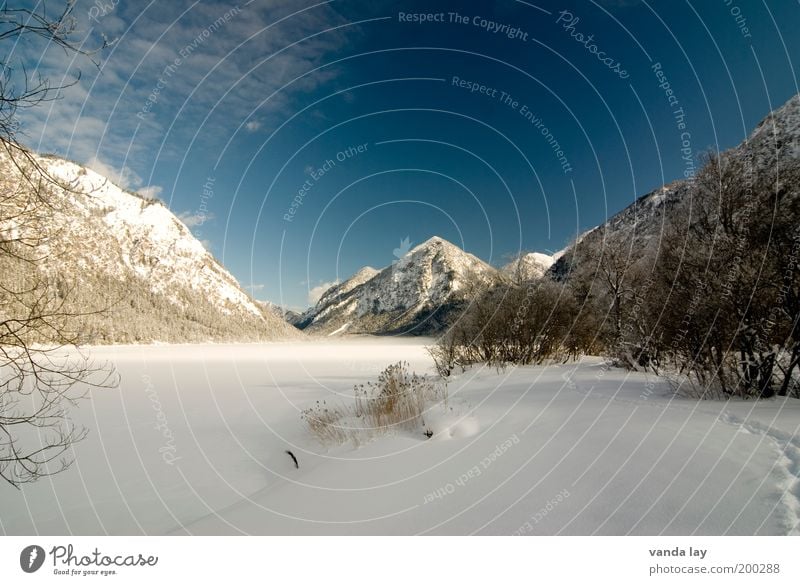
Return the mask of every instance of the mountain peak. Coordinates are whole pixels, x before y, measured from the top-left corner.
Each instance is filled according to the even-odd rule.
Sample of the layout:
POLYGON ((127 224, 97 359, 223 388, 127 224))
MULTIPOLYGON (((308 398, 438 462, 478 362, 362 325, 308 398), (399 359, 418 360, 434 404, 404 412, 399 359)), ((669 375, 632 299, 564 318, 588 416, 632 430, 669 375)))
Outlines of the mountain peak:
POLYGON ((307 311, 298 326, 313 332, 322 333, 428 333, 440 330, 447 322, 447 312, 463 302, 466 283, 475 278, 489 280, 496 274, 496 270, 478 258, 437 235, 409 250, 402 250, 409 243, 407 238, 401 242, 402 254, 395 250, 395 261, 378 272, 366 267, 344 282, 329 289, 315 306, 307 311))
POLYGON ((430 245, 442 243, 446 243, 452 245, 452 244, 439 236, 434 235, 420 245, 427 246, 425 245, 430 245))
POLYGON ((413 254, 421 251, 435 249, 444 249, 457 251, 461 253, 466 253, 463 249, 449 241, 439 236, 433 236, 409 250, 408 254, 413 254))
POLYGON ((350 280, 360 277, 369 276, 373 276, 380 271, 370 266, 364 266, 353 275, 350 280))

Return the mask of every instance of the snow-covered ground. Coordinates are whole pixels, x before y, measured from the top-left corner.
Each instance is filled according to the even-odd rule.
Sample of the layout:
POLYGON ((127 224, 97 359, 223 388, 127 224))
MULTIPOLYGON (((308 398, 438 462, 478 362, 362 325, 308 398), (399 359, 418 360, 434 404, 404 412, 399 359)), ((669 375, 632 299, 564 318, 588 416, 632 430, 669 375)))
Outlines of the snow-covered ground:
POLYGON ((90 437, 75 447, 75 465, 66 472, 16 491, 5 487, 0 498, 0 534, 234 534, 238 533, 279 534, 773 534, 798 533, 800 482, 800 401, 788 399, 729 404, 668 398, 663 381, 606 367, 597 358, 560 366, 512 368, 501 372, 477 368, 450 381, 448 410, 437 409, 426 418, 438 431, 429 441, 420 433, 379 437, 359 446, 321 447, 304 428, 299 412, 319 400, 350 402, 353 385, 373 379, 387 364, 406 359, 417 372, 433 371, 421 339, 375 338, 340 338, 333 340, 255 345, 157 346, 96 348, 95 358, 113 360, 123 378, 119 389, 97 391, 73 415, 90 430, 90 437), (299 470, 285 452, 289 448, 299 458, 299 470))

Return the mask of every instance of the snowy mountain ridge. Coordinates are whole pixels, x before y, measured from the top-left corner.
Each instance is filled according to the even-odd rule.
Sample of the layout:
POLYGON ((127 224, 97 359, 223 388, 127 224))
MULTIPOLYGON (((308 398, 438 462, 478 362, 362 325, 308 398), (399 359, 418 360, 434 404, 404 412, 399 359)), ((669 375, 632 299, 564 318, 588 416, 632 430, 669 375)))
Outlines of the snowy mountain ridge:
MULTIPOLYGON (((68 182, 77 192, 91 195, 87 197, 73 197, 72 201, 78 210, 88 214, 99 212, 110 233, 118 243, 122 265, 110 263, 104 266, 122 277, 127 269, 149 282, 153 292, 169 295, 170 290, 185 286, 201 291, 221 312, 228 314, 239 309, 260 317, 262 312, 234 278, 206 249, 191 233, 188 227, 159 201, 142 199, 121 189, 93 170, 62 159, 44 159, 48 170, 54 177, 68 182)), ((183 305, 177 296, 169 299, 177 305, 183 305)))
MULTIPOLYGON (((51 237, 46 245, 55 249, 54 260, 43 264, 41 269, 50 279, 67 281, 77 294, 73 301, 80 310, 108 309, 108 319, 96 318, 86 324, 88 340, 92 342, 126 342, 255 339, 296 337, 296 330, 255 302, 242 288, 237 281, 205 248, 192 234, 188 227, 159 201, 146 199, 126 191, 87 167, 54 156, 38 156, 34 159, 51 177, 64 185, 65 189, 51 187, 49 196, 56 206, 48 215, 46 228, 51 237)), ((14 181, 15 170, 6 156, 0 159, 7 180, 14 181)))
MULTIPOLYGON (((582 247, 600 249, 611 241, 632 237, 637 248, 659 246, 662 240, 670 211, 680 202, 696 196, 694 180, 690 178, 677 180, 655 189, 639 198, 603 223, 582 235, 557 255, 556 261, 547 273, 556 278, 563 278, 570 271, 571 252, 582 247)), ((800 157, 800 94, 792 97, 784 104, 768 114, 740 144, 725 152, 730 155, 749 159, 756 168, 765 169, 775 165, 779 156, 800 157)))
POLYGON ((498 274, 496 269, 444 239, 435 236, 410 250, 390 265, 379 271, 366 267, 347 280, 330 288, 323 294, 318 303, 304 314, 297 326, 310 332, 327 333, 341 332, 356 333, 424 333, 440 330, 448 310, 463 301, 465 291, 473 280, 484 282, 498 274))

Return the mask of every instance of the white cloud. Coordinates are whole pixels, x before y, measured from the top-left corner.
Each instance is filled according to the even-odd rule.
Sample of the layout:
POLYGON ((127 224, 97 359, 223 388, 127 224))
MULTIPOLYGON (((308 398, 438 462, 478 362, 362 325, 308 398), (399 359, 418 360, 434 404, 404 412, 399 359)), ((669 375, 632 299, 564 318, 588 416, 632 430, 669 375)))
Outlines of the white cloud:
POLYGON ((324 282, 319 285, 314 287, 309 290, 308 295, 308 300, 311 305, 315 305, 319 300, 324 293, 332 286, 336 285, 340 283, 339 279, 329 282, 324 282))
POLYGON ((141 177, 130 168, 124 167, 120 170, 94 156, 93 156, 86 162, 86 166, 107 178, 112 182, 122 188, 132 190, 140 187, 142 183, 141 177))
POLYGON ((115 184, 124 189, 135 192, 142 197, 146 199, 158 199, 163 189, 157 185, 149 185, 145 187, 141 186, 143 182, 140 176, 134 171, 128 167, 124 167, 120 170, 92 155, 86 163, 87 167, 102 175, 115 184))
POLYGON ((141 196, 146 199, 158 199, 162 191, 162 187, 155 185, 150 186, 141 188, 137 190, 137 194, 141 196))
POLYGON ((200 212, 182 212, 176 215, 186 226, 190 228, 197 227, 214 218, 213 214, 200 212))
MULTIPOLYGON (((25 133, 24 141, 38 151, 63 155, 82 163, 99 157, 117 167, 124 161, 146 178, 156 164, 184 156, 188 141, 197 138, 196 131, 224 142, 241 120, 247 120, 241 131, 254 132, 282 120, 287 110, 293 108, 295 93, 312 91, 336 76, 333 66, 303 77, 279 92, 281 86, 326 62, 329 54, 343 46, 357 27, 328 31, 291 46, 299 39, 345 23, 344 18, 328 6, 305 10, 291 0, 267 0, 247 4, 236 10, 218 4, 194 3, 190 0, 154 4, 146 10, 120 3, 105 17, 89 20, 85 13, 75 12, 83 21, 77 24, 92 35, 106 34, 116 42, 96 55, 102 62, 96 69, 89 60, 35 45, 17 51, 21 61, 32 66, 55 86, 76 78, 79 69, 81 80, 63 90, 61 99, 19 112, 25 133), (155 89, 159 88, 155 101, 146 106, 155 89), (184 58, 180 52, 188 47, 194 47, 184 58), (224 14, 229 14, 228 22, 219 23, 224 14), (168 71, 177 58, 181 64, 168 71), (258 119, 250 119, 257 110, 258 119), (295 12, 290 18, 274 23, 295 12)), ((123 171, 118 177, 130 190, 142 187, 123 171)))

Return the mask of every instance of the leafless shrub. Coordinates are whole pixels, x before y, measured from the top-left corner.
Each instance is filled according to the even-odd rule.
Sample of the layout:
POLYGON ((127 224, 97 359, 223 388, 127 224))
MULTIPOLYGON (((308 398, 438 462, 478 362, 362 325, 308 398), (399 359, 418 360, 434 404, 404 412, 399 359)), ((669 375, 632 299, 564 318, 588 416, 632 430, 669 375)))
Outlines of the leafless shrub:
POLYGON ((678 208, 672 219, 667 244, 658 260, 660 300, 668 317, 659 324, 664 353, 672 368, 695 382, 699 392, 707 396, 754 398, 787 395, 795 388, 796 369, 800 363, 800 270, 797 260, 800 256, 800 166, 796 158, 784 157, 774 166, 764 167, 744 153, 729 153, 720 155, 711 154, 697 178, 695 198, 678 208))
POLYGON ((540 364, 549 360, 564 361, 585 351, 584 345, 590 337, 580 330, 588 324, 577 308, 571 291, 545 278, 519 283, 509 282, 498 284, 488 289, 471 304, 429 350, 439 374, 446 378, 457 368, 463 369, 473 363, 484 363, 500 368, 508 364, 540 364))

